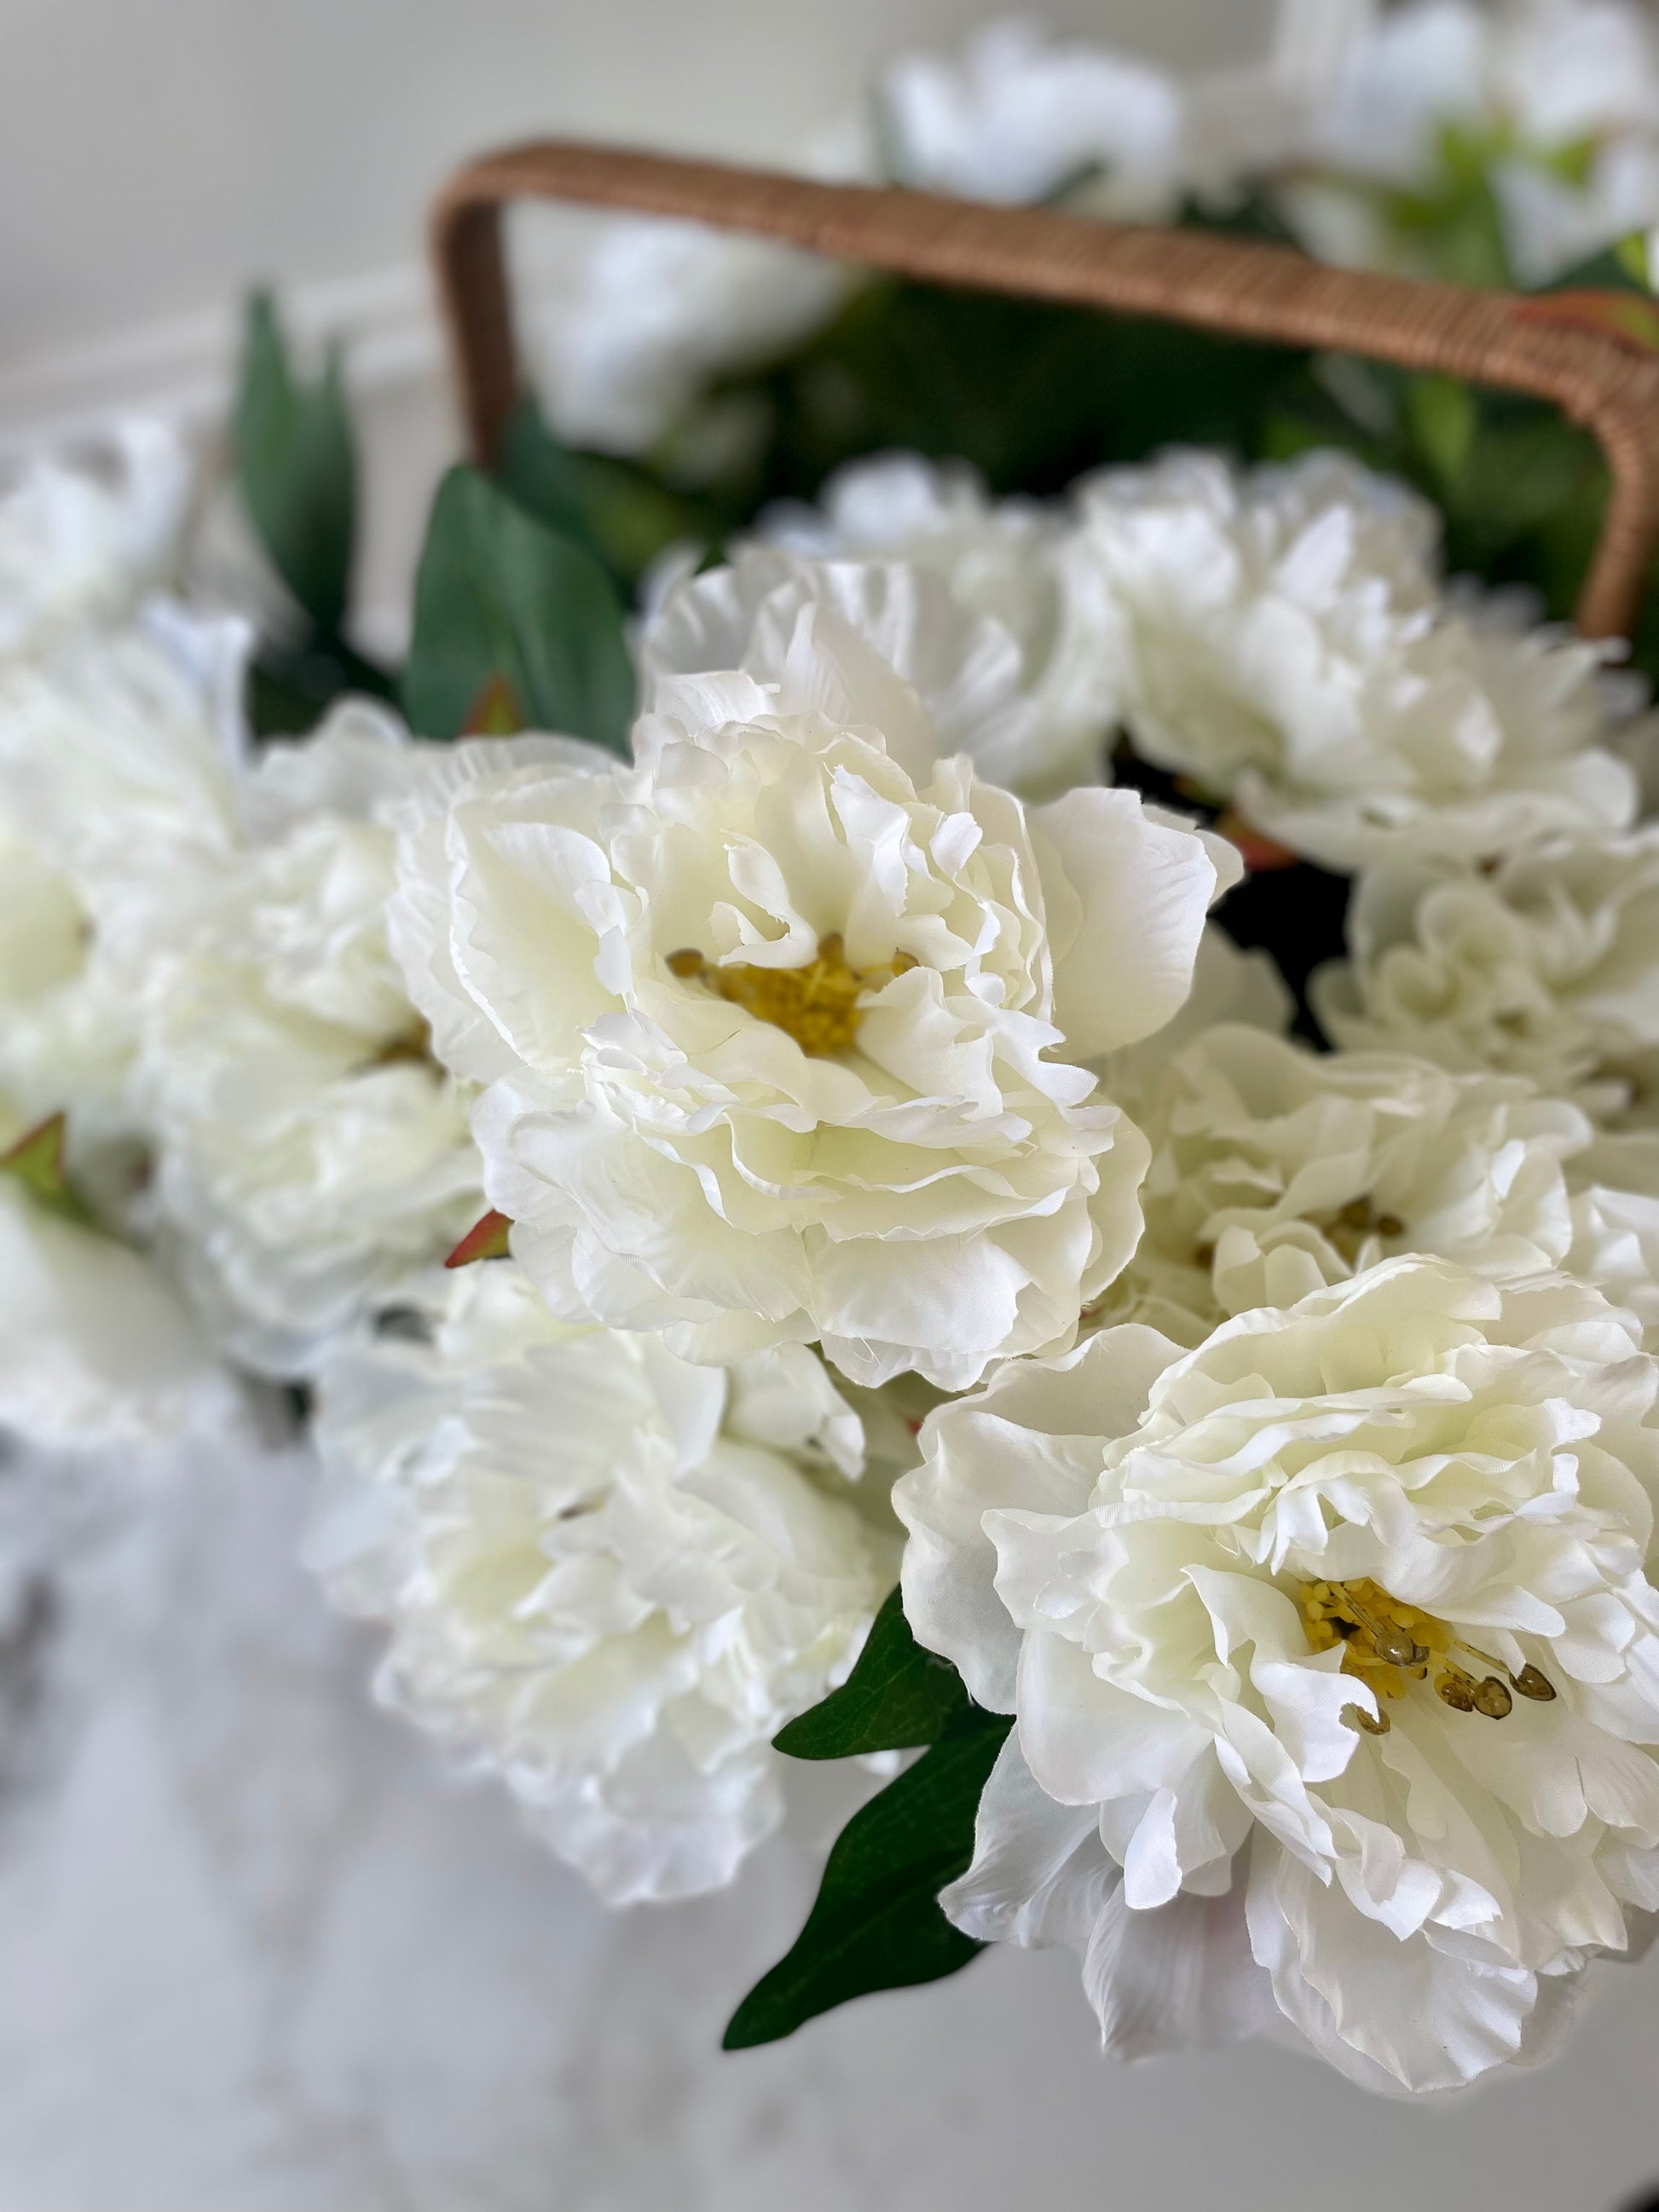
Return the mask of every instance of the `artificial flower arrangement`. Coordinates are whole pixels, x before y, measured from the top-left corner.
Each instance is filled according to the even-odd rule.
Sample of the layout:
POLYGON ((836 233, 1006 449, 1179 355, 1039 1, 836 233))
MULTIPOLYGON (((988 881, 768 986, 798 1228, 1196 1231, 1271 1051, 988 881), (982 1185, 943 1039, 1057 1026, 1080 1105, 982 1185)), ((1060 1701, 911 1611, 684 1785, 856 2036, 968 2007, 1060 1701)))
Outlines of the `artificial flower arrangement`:
MULTIPOLYGON (((735 2008, 728 2043, 762 2043, 860 1993, 948 1975, 993 1942, 1073 1948, 1107 2049, 1123 2057, 1273 2032, 1377 2088, 1450 2089, 1553 2048, 1598 1964, 1640 1952, 1659 1902, 1659 828, 1645 817, 1656 730, 1638 680, 1505 592, 1447 583, 1440 514, 1362 435, 1267 459, 1291 389, 1354 394, 1347 365, 1276 360, 1243 391, 1192 340, 1183 387, 1250 423, 1231 457, 1163 441, 1136 403, 1077 432, 1066 488, 940 454, 1012 437, 1021 396, 927 418, 910 450, 849 461, 786 398, 824 388, 822 331, 766 367, 771 411, 722 486, 684 461, 735 388, 705 349, 677 454, 579 451, 522 414, 495 477, 458 468, 438 491, 396 677, 350 646, 351 439, 337 373, 306 381, 264 306, 251 315, 234 435, 244 501, 293 605, 264 635, 185 589, 189 470, 165 432, 135 427, 98 471, 40 464, 0 503, 0 1416, 44 1441, 135 1447, 185 1425, 231 1433, 250 1377, 285 1388, 320 1463, 307 1557, 336 1605, 385 1626, 378 1694, 507 1787, 534 1830, 611 1904, 679 1899, 727 1883, 778 1822, 798 1761, 846 1760, 860 1794, 796 1946, 735 2008)), ((1341 59, 1404 83, 1414 40, 1485 41, 1466 75, 1507 102, 1418 136, 1404 180, 1259 155, 1285 206, 1355 205, 1425 253, 1465 250, 1423 143, 1515 232, 1565 196, 1590 247, 1617 242, 1659 132, 1659 52, 1623 8, 1410 8, 1341 59), (1617 52, 1585 156, 1551 167, 1526 39, 1577 52, 1617 52)), ((1126 185, 1133 148, 1179 141, 1147 72, 1000 32, 964 59, 896 73, 935 179, 1033 196, 1054 187, 1039 139, 1126 185)), ((848 305, 870 392, 946 300, 870 288, 848 305)), ((1559 504, 1508 512, 1491 576, 1571 580, 1559 504)), ((1401 383, 1401 421, 1463 422, 1464 449, 1540 432, 1401 383)))

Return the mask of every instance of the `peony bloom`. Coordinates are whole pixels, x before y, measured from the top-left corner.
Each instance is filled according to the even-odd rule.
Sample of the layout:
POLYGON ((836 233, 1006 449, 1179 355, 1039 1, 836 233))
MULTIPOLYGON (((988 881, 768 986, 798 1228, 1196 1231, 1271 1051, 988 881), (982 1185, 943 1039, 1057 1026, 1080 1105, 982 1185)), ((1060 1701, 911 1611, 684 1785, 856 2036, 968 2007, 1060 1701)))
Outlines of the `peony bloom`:
POLYGON ((167 560, 183 496, 185 470, 177 442, 156 426, 136 424, 124 436, 125 468, 108 479, 40 464, 0 506, 0 1090, 26 1123, 66 1113, 72 1164, 79 1187, 118 1221, 131 1201, 137 1118, 131 1089, 145 981, 168 932, 234 836, 235 782, 244 745, 240 701, 248 634, 239 621, 203 618, 149 590, 167 560))
POLYGON ((1436 576, 1432 512, 1413 495, 1334 453, 1239 475, 1210 455, 1176 453, 1146 468, 1106 471, 1079 488, 1076 561, 1091 562, 1123 623, 1121 712, 1138 751, 1216 798, 1230 799, 1252 824, 1298 854, 1341 872, 1400 855, 1487 859, 1564 829, 1620 830, 1636 810, 1636 781, 1627 763, 1603 748, 1613 706, 1601 675, 1611 647, 1516 629, 1443 599, 1436 576))
POLYGON ((1385 866, 1361 877, 1348 921, 1349 959, 1321 970, 1312 993, 1320 1024, 1338 1044, 1358 1048, 1405 1048, 1454 1069, 1522 1072, 1546 1091, 1576 1098, 1597 1116, 1651 1121, 1659 1109, 1659 830, 1647 827, 1624 835, 1565 836, 1507 860, 1488 874, 1427 866, 1385 866))
POLYGON ((993 1358, 1062 1346, 1134 1245, 1145 1143, 1080 1062, 1160 1028, 1184 1000, 1218 860, 1191 830, 1148 813, 1133 793, 1092 789, 1030 812, 958 757, 941 760, 918 695, 847 624, 817 602, 801 607, 775 684, 735 673, 664 682, 636 733, 637 767, 543 739, 452 754, 446 782, 409 809, 392 930, 410 989, 447 1066, 489 1087, 475 1115, 490 1202, 514 1221, 514 1252, 562 1316, 664 1332, 678 1355, 720 1364, 769 1344, 821 1341, 826 1358, 860 1384, 913 1370, 944 1389, 968 1387, 993 1358))
POLYGON ((686 1366, 654 1339, 559 1323, 513 1264, 489 1261, 449 1276, 430 1326, 421 1322, 424 1288, 382 1334, 341 1348, 322 1375, 316 1432, 325 1477, 306 1549, 342 1609, 385 1620, 391 1636, 378 1682, 383 1699, 505 1779, 537 1832, 613 1904, 684 1896, 722 1886, 782 1816, 781 1766, 769 1738, 845 1677, 896 1572, 898 1540, 882 1483, 864 1480, 864 1427, 811 1351, 794 1346, 757 1353, 727 1369, 686 1366))
POLYGON ((738 668, 764 685, 780 683, 801 610, 813 604, 851 629, 916 693, 943 750, 967 752, 981 775, 1033 799, 1103 779, 1116 710, 1112 677, 1110 609, 1093 625, 1069 587, 1060 532, 1035 506, 986 501, 970 481, 897 457, 838 479, 827 520, 811 511, 775 510, 775 544, 741 544, 728 564, 674 581, 644 627, 638 647, 647 709, 660 679, 738 668))
POLYGON ((1422 2090, 1455 2087, 1550 2046, 1588 1962, 1632 1943, 1628 1912, 1659 1905, 1659 1595, 1647 1578, 1659 1460, 1659 1364, 1641 1352, 1634 1319, 1559 1274, 1503 1285, 1442 1261, 1390 1260, 1286 1308, 1243 1314, 1186 1355, 1146 1328, 1108 1329, 1060 1361, 1006 1367, 981 1395, 939 1409, 923 1431, 926 1462, 894 1494, 908 1528, 904 1604, 921 1641, 956 1662, 976 1699, 1018 1720, 981 1808, 974 1864, 942 1900, 956 1923, 979 1937, 1075 1943, 1109 2047, 1127 2054, 1254 2030, 1277 2012, 1324 2057, 1366 2083, 1422 2090))
POLYGON ((1144 62, 1079 41, 1060 40, 1036 24, 1010 20, 981 28, 953 54, 909 54, 890 64, 877 84, 884 142, 897 182, 972 199, 1023 204, 1048 199, 1066 186, 1078 186, 1089 210, 1120 220, 1172 220, 1181 200, 1185 130, 1182 93, 1170 75, 1144 62))
POLYGON ((1646 1129, 1630 1133, 1603 1134, 1568 1164, 1574 1239, 1565 1265, 1568 1271, 1595 1284, 1612 1302, 1631 1311, 1641 1322, 1647 1350, 1659 1354, 1659 1132, 1646 1129))
MULTIPOLYGON (((1071 532, 1061 512, 1025 499, 992 500, 975 472, 964 465, 939 465, 911 454, 893 454, 849 465, 831 478, 817 508, 780 504, 762 517, 763 533, 772 543, 828 562, 904 562, 939 574, 956 606, 978 620, 949 650, 951 657, 979 669, 985 702, 965 725, 951 720, 947 687, 933 678, 945 711, 934 716, 945 746, 970 751, 981 773, 1028 798, 1048 797, 1074 784, 1107 780, 1107 757, 1118 719, 1116 610, 1090 566, 1071 556, 1071 532)), ((926 635, 943 642, 945 622, 935 616, 926 635)), ((886 654, 912 682, 917 681, 890 647, 886 654)))
POLYGON ((456 1082, 434 1063, 386 942, 386 908, 394 882, 394 839, 386 817, 436 763, 378 711, 360 703, 342 706, 312 738, 267 749, 242 793, 246 834, 171 927, 146 981, 140 1096, 155 1161, 152 1217, 201 1306, 241 1360, 275 1376, 307 1372, 368 1299, 413 1266, 439 1260, 482 1210, 478 1167, 456 1082))
POLYGON ((1484 1075, 1457 1076, 1404 1054, 1319 1054, 1257 1029, 1227 1024, 1211 1029, 1178 1054, 1136 1114, 1154 1155, 1142 1194, 1146 1233, 1104 1305, 1112 1319, 1142 1319, 1184 1344, 1197 1345, 1221 1320, 1255 1306, 1283 1306, 1402 1252, 1433 1254, 1490 1276, 1517 1276, 1563 1267, 1575 1232, 1563 1161, 1590 1146, 1593 1127, 1571 1104, 1539 1098, 1523 1079, 1484 1075))
POLYGON ((621 454, 647 452, 671 432, 703 386, 719 374, 752 367, 804 340, 833 316, 849 287, 840 266, 763 240, 714 231, 692 223, 630 220, 614 222, 526 332, 538 390, 559 434, 574 442, 621 454))
MULTIPOLYGON (((686 222, 631 217, 601 218, 587 227, 580 248, 552 258, 539 301, 524 318, 523 340, 532 375, 549 421, 567 441, 623 454, 644 453, 673 437, 684 457, 696 452, 699 400, 717 378, 758 368, 790 351, 832 319, 859 281, 848 265, 756 237, 686 222)), ((839 120, 811 136, 799 165, 803 173, 832 182, 880 182, 880 168, 868 128, 857 118, 839 120)), ((747 428, 739 416, 713 425, 713 448, 730 448, 733 428, 740 439, 747 428)))
POLYGON ((41 651, 65 629, 82 624, 112 625, 129 618, 144 595, 160 582, 175 552, 191 483, 189 462, 176 433, 160 422, 137 417, 116 425, 108 466, 101 472, 70 468, 45 457, 35 461, 0 502, 0 657, 41 651))

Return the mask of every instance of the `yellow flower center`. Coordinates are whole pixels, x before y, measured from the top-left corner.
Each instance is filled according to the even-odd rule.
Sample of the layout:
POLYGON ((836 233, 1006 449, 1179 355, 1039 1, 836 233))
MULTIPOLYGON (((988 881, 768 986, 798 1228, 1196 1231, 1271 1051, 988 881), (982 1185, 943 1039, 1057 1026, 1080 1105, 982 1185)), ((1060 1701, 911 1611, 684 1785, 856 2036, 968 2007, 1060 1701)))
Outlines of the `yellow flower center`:
POLYGON ((1357 1199, 1330 1215, 1307 1217, 1352 1267, 1357 1263, 1361 1249, 1372 1235, 1390 1238, 1403 1235, 1404 1224, 1395 1215, 1376 1212, 1369 1197, 1357 1199))
MULTIPOLYGON (((1300 1217, 1319 1231, 1351 1266, 1357 1265, 1362 1249, 1371 1236, 1394 1239, 1404 1234, 1405 1224, 1395 1214, 1376 1212, 1370 1197, 1361 1197, 1333 1212, 1307 1214, 1300 1217)), ((1215 1244, 1205 1240, 1194 1246, 1194 1264, 1207 1270, 1214 1262, 1215 1244)))
POLYGON ((866 990, 877 989, 917 964, 910 955, 898 951, 886 967, 861 971, 854 969, 846 960, 842 936, 834 933, 820 939, 813 959, 800 968, 788 969, 710 963, 694 947, 669 954, 665 965, 678 979, 699 981, 755 1018, 783 1030, 809 1054, 821 1057, 852 1048, 863 1012, 857 1001, 866 990))
MULTIPOLYGON (((1355 1674, 1382 1699, 1405 1696, 1413 1680, 1426 1680, 1432 1667, 1435 1694, 1451 1709, 1501 1720, 1511 1713, 1515 1693, 1535 1702, 1551 1702, 1558 1692, 1539 1668, 1528 1663, 1516 1673, 1469 1643, 1440 1619, 1395 1597, 1367 1577, 1347 1582, 1316 1582, 1303 1586, 1301 1603, 1308 1643, 1316 1652, 1343 1646, 1342 1670, 1355 1674), (1478 1679, 1453 1656, 1460 1651, 1494 1671, 1478 1679)), ((1344 1708, 1342 1718, 1348 1725, 1377 1735, 1389 1732, 1389 1718, 1354 1704, 1344 1708)))

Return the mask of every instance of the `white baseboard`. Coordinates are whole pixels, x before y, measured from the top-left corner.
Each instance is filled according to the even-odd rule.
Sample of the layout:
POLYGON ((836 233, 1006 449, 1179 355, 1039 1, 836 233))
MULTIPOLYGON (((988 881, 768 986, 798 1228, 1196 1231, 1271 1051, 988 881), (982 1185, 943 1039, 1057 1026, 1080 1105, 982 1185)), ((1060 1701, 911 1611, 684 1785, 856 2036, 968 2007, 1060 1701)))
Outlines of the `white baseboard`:
MULTIPOLYGON (((0 363, 0 467, 12 466, 41 447, 72 447, 95 434, 113 416, 134 410, 157 413, 192 429, 209 430, 222 419, 229 399, 239 337, 240 305, 228 301, 224 306, 119 331, 92 342, 0 363)), ((345 343, 348 383, 362 398, 435 379, 441 368, 441 343, 428 271, 420 264, 410 264, 281 290, 280 303, 287 325, 302 347, 337 338, 345 343)))

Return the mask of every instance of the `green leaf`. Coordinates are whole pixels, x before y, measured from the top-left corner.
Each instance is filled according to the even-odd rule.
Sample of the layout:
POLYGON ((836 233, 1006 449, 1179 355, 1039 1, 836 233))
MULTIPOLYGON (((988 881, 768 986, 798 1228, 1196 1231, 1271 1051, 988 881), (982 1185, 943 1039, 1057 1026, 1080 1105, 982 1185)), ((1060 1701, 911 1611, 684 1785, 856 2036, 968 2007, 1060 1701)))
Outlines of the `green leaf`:
POLYGON ((810 2019, 863 1994, 938 1979, 965 1966, 983 1947, 951 1926, 937 1903, 939 1892, 965 1870, 972 1856, 975 1818, 982 1790, 1012 1722, 970 1705, 951 1719, 935 1746, 853 1817, 832 1849, 812 1911, 792 1950, 748 1994, 726 2028, 724 2048, 738 2050, 787 2037, 810 2019))
POLYGON ((295 377, 270 295, 258 292, 248 301, 233 428, 240 484, 250 514, 273 564, 305 613, 325 638, 337 636, 344 618, 355 539, 356 484, 353 437, 343 392, 339 351, 331 349, 320 379, 307 384, 295 377))
POLYGON ((248 672, 247 710, 257 738, 306 733, 313 730, 333 701, 348 691, 389 700, 396 696, 395 685, 386 672, 338 639, 325 641, 314 633, 310 641, 294 646, 270 640, 264 641, 248 672))
POLYGON ((636 463, 566 447, 550 429, 528 397, 517 404, 506 426, 495 472, 496 481, 523 509, 586 547, 624 591, 631 592, 643 572, 666 548, 679 542, 704 540, 721 526, 701 503, 676 492, 636 463))
POLYGON ((457 466, 444 477, 434 501, 416 581, 413 641, 403 684, 404 705, 412 728, 421 736, 447 740, 460 734, 487 684, 500 678, 517 702, 528 727, 586 738, 625 756, 635 685, 617 592, 592 555, 567 536, 533 518, 476 470, 457 466))
POLYGON ((968 1707, 967 1693, 954 1667, 916 1644, 902 1609, 901 1592, 896 1589, 878 1612, 859 1659, 847 1681, 816 1706, 787 1724, 774 1740, 776 1748, 793 1757, 808 1759, 832 1759, 935 1743, 950 1721, 968 1707))

